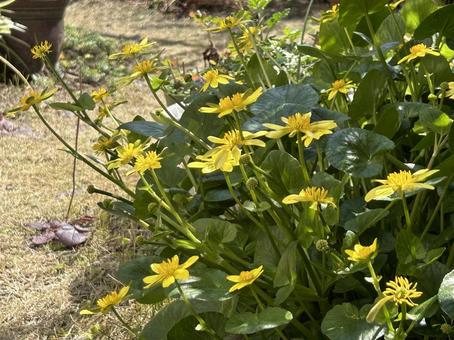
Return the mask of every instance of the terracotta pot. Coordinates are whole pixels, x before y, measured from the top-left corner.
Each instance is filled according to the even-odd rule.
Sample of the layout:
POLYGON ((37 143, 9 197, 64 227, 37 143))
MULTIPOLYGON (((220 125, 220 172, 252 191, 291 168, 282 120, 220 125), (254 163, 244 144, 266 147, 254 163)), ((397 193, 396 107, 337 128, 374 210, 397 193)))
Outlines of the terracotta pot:
POLYGON ((17 56, 17 57, 9 53, 9 57, 20 70, 27 74, 31 74, 36 73, 42 70, 43 66, 41 61, 33 59, 29 49, 39 42, 46 40, 52 43, 53 48, 49 58, 55 64, 57 61, 61 51, 64 34, 64 16, 65 10, 70 0, 17 0, 6 8, 12 12, 3 14, 9 17, 16 22, 26 26, 25 32, 21 32, 14 30, 11 37, 5 37, 7 44, 17 56))

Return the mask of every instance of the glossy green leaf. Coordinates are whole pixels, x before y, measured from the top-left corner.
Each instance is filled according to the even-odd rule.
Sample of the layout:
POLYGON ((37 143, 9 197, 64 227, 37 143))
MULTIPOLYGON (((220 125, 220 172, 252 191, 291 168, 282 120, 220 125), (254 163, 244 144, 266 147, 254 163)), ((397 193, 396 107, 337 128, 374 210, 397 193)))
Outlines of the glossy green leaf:
POLYGON ((321 329, 323 334, 332 340, 370 340, 379 339, 384 333, 384 327, 378 324, 370 324, 365 319, 367 312, 366 310, 359 311, 356 306, 350 303, 344 303, 341 305, 336 305, 330 310, 326 314, 322 322, 321 329))
POLYGON ((336 168, 346 172, 356 177, 360 177, 364 178, 376 176, 382 171, 384 159, 384 152, 394 149, 394 143, 386 137, 367 130, 356 128, 348 128, 338 131, 329 138, 326 149, 326 155, 329 162, 336 168))
POLYGON ((84 109, 87 110, 92 110, 95 108, 96 104, 92 97, 88 94, 86 93, 82 93, 78 99, 77 103, 84 109))
POLYGON ((117 129, 122 129, 130 131, 145 137, 152 137, 157 139, 162 138, 166 135, 166 131, 167 127, 164 125, 156 122, 140 120, 136 120, 120 125, 117 129))
POLYGON ((408 0, 404 2, 401 12, 400 13, 405 23, 407 33, 413 33, 417 27, 421 24, 421 22, 433 12, 437 9, 437 5, 431 0, 408 0))
POLYGON ((264 330, 271 329, 287 324, 293 319, 292 313, 284 309, 276 307, 268 307, 260 313, 250 313, 250 312, 235 314, 228 320, 225 328, 226 332, 234 334, 253 334, 264 330))
POLYGON ((374 129, 374 132, 378 133, 385 136, 389 138, 393 138, 398 131, 401 126, 402 122, 403 116, 402 112, 393 104, 388 104, 383 107, 378 117, 377 123, 374 129))
POLYGON ((426 255, 426 251, 420 239, 410 231, 406 229, 402 229, 399 233, 396 240, 396 254, 400 264, 408 264, 420 260, 424 259, 426 255))
POLYGON ((361 213, 356 214, 354 218, 346 222, 344 226, 343 226, 346 230, 350 230, 355 232, 359 236, 365 231, 369 228, 373 227, 375 224, 387 216, 390 213, 384 209, 371 209, 361 213))
POLYGON ((273 150, 268 155, 261 165, 262 168, 270 174, 269 183, 271 189, 277 194, 284 197, 290 193, 296 193, 301 190, 304 182, 299 161, 291 155, 285 152, 278 150, 273 150))
POLYGON ((428 16, 422 22, 417 28, 414 33, 414 38, 420 40, 438 33, 442 36, 449 37, 454 37, 454 3, 440 8, 432 13, 428 16))
POLYGON ((449 318, 454 319, 454 269, 444 277, 439 289, 438 294, 438 298, 442 311, 447 314, 449 318))
POLYGON ((346 54, 351 48, 348 38, 351 34, 351 32, 345 31, 343 25, 342 27, 336 19, 332 21, 325 22, 320 25, 319 38, 319 42, 321 50, 328 53, 335 54, 346 54))
POLYGON ((405 33, 405 24, 400 14, 395 12, 393 15, 388 15, 383 21, 379 27, 376 33, 377 41, 380 47, 381 46, 387 43, 394 42, 401 42, 405 33))
POLYGON ((361 81, 356 91, 349 110, 349 115, 356 120, 367 118, 377 114, 381 102, 385 93, 386 87, 386 74, 381 70, 373 69, 367 73, 365 77, 361 81))
POLYGON ((448 134, 453 121, 448 115, 435 109, 428 111, 422 112, 420 116, 420 122, 422 126, 433 132, 444 135, 448 134))
POLYGON ((223 243, 228 243, 233 241, 236 237, 239 226, 235 224, 220 219, 210 218, 203 218, 195 221, 191 224, 196 228, 196 236, 200 239, 206 242, 210 242, 216 245, 220 245, 223 243))
POLYGON ((339 21, 342 25, 346 27, 351 26, 355 26, 366 14, 370 14, 378 12, 384 9, 388 1, 386 0, 340 0, 339 21))
POLYGON ((83 111, 83 108, 80 106, 74 104, 68 103, 56 102, 54 103, 50 103, 49 106, 54 109, 57 110, 61 110, 73 112, 79 112, 83 111))
POLYGON ((249 131, 255 131, 264 130, 262 123, 271 123, 282 124, 281 117, 285 117, 299 112, 304 113, 311 111, 311 109, 317 105, 319 98, 318 93, 309 85, 289 85, 270 89, 260 96, 258 100, 251 106, 250 110, 254 116, 249 120, 244 123, 243 128, 249 131))
POLYGON ((282 255, 277 268, 273 283, 274 287, 280 287, 292 284, 294 283, 297 277, 296 267, 297 263, 297 250, 298 242, 294 241, 288 245, 282 255))

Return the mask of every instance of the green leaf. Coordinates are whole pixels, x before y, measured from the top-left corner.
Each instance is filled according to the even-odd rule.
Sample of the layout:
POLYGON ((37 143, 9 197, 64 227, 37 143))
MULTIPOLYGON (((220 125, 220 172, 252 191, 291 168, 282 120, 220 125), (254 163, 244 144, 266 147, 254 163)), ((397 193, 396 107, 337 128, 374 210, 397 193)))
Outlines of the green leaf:
POLYGON ((351 36, 351 32, 345 32, 344 27, 341 26, 337 20, 324 22, 320 25, 319 38, 319 42, 321 50, 328 53, 335 54, 344 54, 348 52, 351 47, 348 38, 347 33, 351 36))
POLYGON ((224 202, 233 200, 233 199, 228 189, 214 189, 206 192, 204 196, 204 201, 209 202, 224 202))
POLYGON ((407 316, 409 320, 414 320, 412 321, 418 322, 424 318, 430 316, 431 309, 433 309, 432 307, 436 304, 437 300, 437 295, 435 295, 430 298, 422 303, 417 305, 408 312, 407 316))
POLYGON ((86 93, 82 93, 80 97, 78 99, 78 103, 83 109, 88 110, 92 110, 95 108, 96 104, 92 97, 88 94, 86 93))
POLYGON ((394 143, 386 137, 364 129, 356 128, 347 128, 336 132, 329 138, 326 149, 327 160, 336 168, 346 172, 355 177, 360 177, 364 178, 376 176, 382 171, 384 160, 384 152, 394 149, 394 143))
POLYGON ((450 317, 448 318, 454 319, 454 269, 444 277, 439 289, 438 294, 438 300, 440 304, 441 309, 450 317))
POLYGON ((427 37, 430 37, 436 33, 438 33, 442 36, 449 37, 454 37, 454 3, 440 8, 425 18, 422 22, 417 28, 414 33, 414 39, 422 40, 427 37))
POLYGON ((361 81, 355 94, 349 110, 349 114, 353 119, 358 120, 364 118, 368 118, 376 114, 380 105, 386 89, 386 74, 381 70, 373 69, 366 74, 366 75, 361 81))
POLYGON ((251 106, 250 111, 253 113, 254 117, 244 123, 243 128, 249 131, 256 131, 263 130, 262 123, 271 123, 282 124, 280 117, 289 116, 298 112, 305 113, 311 111, 311 109, 317 105, 319 98, 318 93, 309 85, 289 85, 270 89, 260 96, 258 100, 251 106))
MULTIPOLYGON (((187 304, 179 300, 170 303, 161 309, 159 311, 145 326, 140 335, 139 339, 147 340, 151 339, 156 340, 167 340, 167 335, 179 322, 187 317, 192 315, 191 311, 187 304)), ((192 301, 192 305, 197 313, 218 312, 221 308, 222 303, 214 302, 208 302, 192 301)))
POLYGON ((403 114, 397 109, 396 105, 392 104, 388 104, 383 107, 380 114, 376 125, 374 129, 374 132, 378 133, 387 137, 391 139, 398 131, 402 123, 403 114))
POLYGON ((346 230, 350 230, 355 232, 359 236, 365 231, 369 228, 373 226, 389 214, 389 212, 384 209, 373 209, 360 213, 356 214, 354 218, 346 222, 344 226, 343 226, 346 230))
POLYGON ((359 22, 366 14, 370 14, 378 12, 384 9, 384 7, 388 2, 388 0, 340 0, 339 16, 339 20, 340 24, 346 27, 351 26, 355 27, 359 22))
POLYGON ((166 132, 167 127, 165 125, 155 122, 149 121, 139 120, 137 121, 132 121, 121 125, 117 128, 122 129, 130 131, 138 134, 145 137, 152 137, 158 139, 162 138, 166 136, 166 132))
POLYGON ((364 319, 368 312, 362 311, 358 311, 357 307, 349 303, 342 303, 344 304, 334 306, 325 316, 322 322, 321 329, 323 334, 332 340, 356 340, 360 339, 367 340, 379 339, 384 333, 383 326, 376 324, 370 324, 364 319))
POLYGON ((279 262, 274 279, 273 284, 274 287, 280 287, 292 284, 293 285, 297 278, 296 266, 297 256, 297 249, 298 241, 294 241, 288 245, 280 258, 279 262))
POLYGON ((425 77, 427 72, 430 76, 434 86, 438 87, 442 82, 454 80, 454 75, 451 71, 451 69, 447 59, 443 56, 426 55, 425 57, 421 58, 420 62, 420 66, 418 75, 420 83, 425 84, 427 81, 425 77))
POLYGON ((55 102, 57 103, 50 103, 49 106, 54 109, 57 110, 63 110, 73 112, 79 112, 83 111, 83 108, 77 105, 69 103, 55 102))
POLYGON ((420 115, 420 124, 424 127, 433 132, 444 135, 448 134, 453 121, 449 116, 442 112, 436 109, 431 110, 422 112, 420 115))
POLYGON ((404 4, 400 13, 405 23, 406 28, 406 32, 413 33, 423 20, 427 17, 433 12, 437 9, 437 5, 431 0, 407 0, 404 4))
POLYGON ((268 329, 272 329, 289 323, 293 318, 292 313, 284 309, 276 307, 269 307, 258 313, 250 313, 250 312, 235 314, 227 321, 225 330, 229 333, 236 334, 253 334, 268 329))
POLYGON ((203 218, 195 221, 193 225, 196 229, 196 236, 205 242, 209 242, 218 245, 231 242, 235 240, 237 233, 238 225, 223 220, 212 218, 203 218))
POLYGON ((289 193, 294 193, 299 192, 302 188, 304 183, 300 163, 291 155, 285 152, 278 150, 273 150, 268 155, 261 165, 262 169, 266 171, 270 174, 269 184, 271 189, 277 194, 281 196, 285 196, 289 193))
POLYGON ((426 251, 420 239, 410 231, 406 229, 402 229, 398 235, 396 241, 396 254, 400 264, 408 264, 420 260, 424 259, 426 255, 426 251))
POLYGON ((396 42, 400 42, 403 37, 403 34, 405 34, 405 24, 400 14, 395 12, 393 15, 388 15, 383 21, 379 27, 376 33, 377 40, 379 47, 387 43, 396 42))
MULTIPOLYGON (((266 85, 266 78, 262 68, 256 54, 251 56, 251 57, 247 65, 247 71, 251 78, 253 82, 255 87, 257 87, 265 83, 266 85)), ((263 66, 265 70, 267 76, 271 83, 276 86, 280 86, 288 84, 288 80, 285 76, 285 79, 282 79, 282 75, 275 70, 271 64, 266 61, 267 60, 262 59, 263 66)))

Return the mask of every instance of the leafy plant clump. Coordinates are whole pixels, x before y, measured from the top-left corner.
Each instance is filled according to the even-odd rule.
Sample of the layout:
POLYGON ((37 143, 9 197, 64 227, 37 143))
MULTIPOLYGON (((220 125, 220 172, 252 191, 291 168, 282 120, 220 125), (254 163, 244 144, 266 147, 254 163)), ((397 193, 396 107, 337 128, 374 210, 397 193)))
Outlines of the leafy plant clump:
MULTIPOLYGON (((80 154, 51 127, 39 109, 40 102, 49 101, 54 91, 32 91, 24 97, 16 110, 32 110, 73 155, 119 187, 124 196, 90 187, 90 192, 108 196, 99 206, 114 214, 126 215, 154 235, 139 242, 150 255, 121 265, 117 277, 126 286, 107 295, 82 314, 113 313, 132 337, 147 339, 229 339, 238 336, 247 339, 366 339, 445 338, 453 333, 454 305, 454 172, 454 80, 453 67, 454 5, 441 6, 431 1, 343 0, 320 16, 317 45, 301 45, 305 32, 287 32, 280 38, 268 33, 277 20, 263 14, 269 1, 249 0, 247 7, 224 18, 195 17, 212 34, 223 31, 230 35, 229 53, 202 73, 184 76, 186 87, 175 91, 175 69, 151 52, 154 44, 146 40, 126 45, 108 58, 120 65, 133 61, 133 69, 117 81, 117 88, 143 80, 162 108, 152 113, 153 121, 137 115, 132 122, 121 122, 114 113, 122 101, 111 88, 101 88, 91 94, 76 95, 65 85, 74 100, 67 103, 49 103, 53 109, 70 111, 100 134, 92 155, 80 154), (127 298, 141 304, 154 304, 171 300, 144 325, 130 324, 114 308, 127 298), (158 94, 170 93, 175 104, 167 108, 158 94)), ((33 49, 47 62, 45 50, 33 49)))

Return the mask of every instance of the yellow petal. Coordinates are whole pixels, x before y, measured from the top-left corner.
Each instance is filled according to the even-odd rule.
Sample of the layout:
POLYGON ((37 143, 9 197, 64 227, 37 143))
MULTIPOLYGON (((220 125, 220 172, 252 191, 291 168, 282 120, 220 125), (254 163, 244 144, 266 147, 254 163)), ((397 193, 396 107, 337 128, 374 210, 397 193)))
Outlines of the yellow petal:
POLYGON ((187 280, 189 277, 189 271, 186 269, 181 268, 174 271, 173 277, 178 280, 187 280))
POLYGON ((391 296, 386 296, 388 297, 384 297, 377 302, 371 309, 366 317, 366 321, 369 323, 373 323, 377 315, 384 305, 394 297, 391 296))
POLYGON ((382 185, 372 189, 367 193, 365 197, 365 201, 368 202, 372 200, 384 198, 391 196, 394 192, 394 191, 391 186, 386 185, 382 185))
POLYGON ((158 282, 162 280, 162 276, 160 275, 150 275, 152 276, 147 276, 143 278, 143 282, 149 286, 153 285, 158 282))
POLYGON ((88 310, 85 309, 80 311, 80 315, 93 315, 98 313, 88 310))
POLYGON ((282 203, 287 204, 292 204, 304 201, 304 198, 299 195, 293 194, 285 197, 282 201, 282 203))
POLYGON ((163 288, 166 288, 173 284, 175 281, 175 277, 173 276, 169 276, 165 278, 162 283, 163 288))
POLYGON ((232 282, 240 282, 240 276, 238 275, 229 275, 225 278, 228 280, 232 282))
POLYGON ((188 268, 194 264, 199 258, 199 256, 191 256, 186 262, 181 265, 181 267, 186 269, 187 268, 188 268))

